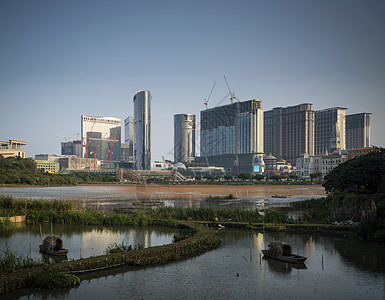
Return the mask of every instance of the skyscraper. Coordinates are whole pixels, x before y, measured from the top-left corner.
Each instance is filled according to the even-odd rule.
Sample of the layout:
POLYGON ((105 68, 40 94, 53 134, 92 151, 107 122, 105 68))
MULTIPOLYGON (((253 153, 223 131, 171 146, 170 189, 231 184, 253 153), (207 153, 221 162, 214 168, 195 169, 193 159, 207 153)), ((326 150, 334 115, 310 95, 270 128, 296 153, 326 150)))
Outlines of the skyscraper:
POLYGON ((201 111, 201 137, 200 141, 201 149, 201 155, 205 160, 207 165, 212 164, 223 167, 228 171, 238 175, 241 172, 260 172, 261 169, 254 168, 254 164, 258 164, 262 163, 263 151, 263 111, 261 107, 261 100, 253 99, 252 100, 242 101, 201 111))
POLYGON ((292 164, 296 164, 296 160, 302 154, 314 155, 314 112, 312 109, 312 103, 304 103, 295 106, 285 107, 278 107, 264 113, 264 152, 267 154, 271 154, 278 158, 283 158, 292 164))
POLYGON ((370 125, 371 113, 357 113, 359 114, 346 115, 346 149, 355 149, 367 147, 370 147, 370 125))
POLYGON ((174 162, 190 162, 194 159, 195 155, 195 124, 196 116, 192 114, 175 114, 174 117, 174 162))
POLYGON ((106 168, 115 168, 121 159, 121 120, 117 118, 108 117, 82 116, 81 117, 81 137, 82 145, 81 156, 95 162, 98 160, 103 164, 99 167, 106 168))
POLYGON ((345 129, 345 124, 346 108, 338 107, 334 107, 321 110, 315 112, 315 150, 314 148, 316 156, 321 153, 332 153, 337 150, 346 150, 345 129))
POLYGON ((135 134, 134 121, 134 117, 132 116, 128 116, 125 120, 125 143, 129 144, 128 145, 128 160, 130 161, 134 161, 134 150, 135 134))
POLYGON ((238 102, 201 111, 201 148, 202 156, 212 156, 230 154, 263 153, 263 111, 261 107, 261 100, 252 99, 247 101, 238 102))
POLYGON ((134 161, 138 170, 151 170, 151 105, 152 97, 150 91, 147 90, 145 91, 142 90, 137 92, 134 96, 133 100, 134 104, 134 124, 135 132, 134 155, 134 161))

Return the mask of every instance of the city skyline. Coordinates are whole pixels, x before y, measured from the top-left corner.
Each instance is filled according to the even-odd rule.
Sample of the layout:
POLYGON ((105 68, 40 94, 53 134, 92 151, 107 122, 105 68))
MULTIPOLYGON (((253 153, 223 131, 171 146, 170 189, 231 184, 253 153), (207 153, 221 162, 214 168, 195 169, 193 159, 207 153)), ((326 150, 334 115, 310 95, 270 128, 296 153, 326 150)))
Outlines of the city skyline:
MULTIPOLYGON (((79 115, 112 116, 122 120, 133 114, 132 97, 139 89, 149 89, 153 95, 152 110, 152 160, 173 159, 173 115, 179 113, 200 115, 213 82, 217 83, 208 104, 209 108, 231 103, 223 76, 227 77, 231 89, 239 100, 261 99, 264 112, 279 107, 293 106, 303 103, 312 103, 314 111, 339 106, 348 108, 346 115, 366 112, 371 114, 371 144, 385 147, 385 137, 381 131, 385 126, 385 63, 383 57, 385 46, 383 38, 385 23, 381 13, 385 7, 384 1, 274 1, 241 1, 237 3, 226 1, 183 3, 176 1, 133 3, 122 1, 68 1, 64 3, 48 1, 2 1, 0 5, 0 67, 0 140, 14 139, 27 141, 27 157, 40 153, 60 153, 61 135, 75 140, 79 131, 79 115), (144 23, 141 18, 144 11, 149 16, 144 23)), ((197 145, 196 153, 201 152, 197 145)))

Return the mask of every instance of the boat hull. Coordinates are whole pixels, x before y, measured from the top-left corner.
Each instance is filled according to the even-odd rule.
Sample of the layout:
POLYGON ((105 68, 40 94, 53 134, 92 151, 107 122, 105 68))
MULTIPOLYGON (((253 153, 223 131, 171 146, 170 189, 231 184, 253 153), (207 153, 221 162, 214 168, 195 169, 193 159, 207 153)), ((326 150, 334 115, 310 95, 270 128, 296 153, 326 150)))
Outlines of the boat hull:
POLYGON ((68 252, 68 249, 65 249, 63 248, 59 250, 47 250, 42 247, 42 245, 39 245, 40 249, 40 252, 43 253, 50 255, 59 256, 66 256, 68 252))
POLYGON ((274 256, 270 255, 268 250, 262 250, 262 254, 263 253, 265 257, 274 259, 291 263, 298 264, 302 264, 306 261, 307 257, 302 256, 298 255, 284 256, 280 255, 274 256))

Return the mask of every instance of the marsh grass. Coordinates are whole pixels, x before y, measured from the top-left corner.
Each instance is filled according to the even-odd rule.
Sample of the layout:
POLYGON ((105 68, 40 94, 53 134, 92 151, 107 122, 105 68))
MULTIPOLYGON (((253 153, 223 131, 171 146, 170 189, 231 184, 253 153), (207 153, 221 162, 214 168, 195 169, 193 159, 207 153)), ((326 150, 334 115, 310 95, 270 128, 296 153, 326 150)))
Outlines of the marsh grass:
POLYGON ((39 265, 42 263, 35 261, 30 257, 26 256, 26 257, 21 256, 11 252, 7 244, 6 247, 2 254, 0 258, 0 274, 7 274, 19 269, 22 269, 39 265))

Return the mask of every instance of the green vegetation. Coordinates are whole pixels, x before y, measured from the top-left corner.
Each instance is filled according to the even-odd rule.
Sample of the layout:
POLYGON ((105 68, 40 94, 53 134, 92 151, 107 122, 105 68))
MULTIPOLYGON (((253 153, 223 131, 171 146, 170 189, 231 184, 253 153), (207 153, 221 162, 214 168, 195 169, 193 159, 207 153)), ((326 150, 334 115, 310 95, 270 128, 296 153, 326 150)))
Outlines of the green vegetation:
POLYGON ((44 200, 36 200, 16 199, 10 196, 0 196, 0 216, 26 215, 27 222, 36 224, 39 223, 49 222, 63 224, 96 225, 132 225, 136 226, 141 225, 158 225, 177 226, 176 221, 170 218, 166 218, 162 220, 154 215, 148 214, 143 210, 135 215, 107 213, 102 211, 98 211, 76 205, 68 201, 52 200, 54 201, 44 200))
POLYGON ((0 154, 0 184, 9 184, 32 185, 57 186, 68 185, 75 185, 85 183, 97 183, 114 182, 118 181, 115 176, 104 174, 97 174, 85 172, 77 172, 67 175, 46 173, 36 168, 36 163, 30 158, 25 159, 18 157, 11 157, 5 158, 0 154))
POLYGON ((13 224, 8 218, 3 219, 5 220, 0 220, 0 232, 6 232, 11 230, 15 228, 14 222, 13 224))
POLYGON ((23 257, 23 256, 12 253, 9 250, 8 245, 7 244, 5 249, 0 257, 0 275, 7 274, 19 269, 23 269, 39 265, 39 263, 35 261, 31 258, 27 256, 28 257, 23 257))
POLYGON ((229 200, 233 200, 237 199, 234 195, 230 194, 226 196, 216 196, 212 197, 211 194, 208 198, 207 196, 206 199, 208 201, 214 201, 229 200))
POLYGON ((197 230, 193 228, 183 228, 179 230, 179 233, 174 235, 173 240, 174 243, 184 240, 191 237, 198 232, 197 231, 197 230))
POLYGON ((135 244, 134 249, 132 247, 132 245, 128 245, 124 243, 124 240, 121 244, 117 244, 116 242, 108 246, 105 252, 108 254, 123 252, 127 252, 132 250, 136 250, 142 249, 145 247, 141 244, 136 245, 135 244))
POLYGON ((325 182, 323 185, 328 193, 338 190, 344 192, 369 193, 367 194, 381 193, 385 192, 385 160, 384 149, 380 149, 376 152, 373 152, 367 155, 353 159, 341 164, 325 176, 325 182))
POLYGON ((39 271, 32 274, 32 276, 27 279, 26 282, 27 287, 39 288, 48 289, 58 288, 71 287, 76 286, 80 284, 80 278, 76 276, 71 274, 59 273, 54 272, 47 269, 43 269, 39 271))
POLYGON ((307 223, 328 224, 333 222, 342 223, 346 222, 359 224, 357 227, 357 235, 366 239, 373 239, 379 241, 385 241, 385 164, 385 154, 382 148, 377 151, 365 156, 350 160, 340 165, 329 173, 325 178, 324 188, 330 193, 325 199, 319 200, 310 200, 290 204, 294 208, 302 211, 302 216, 300 220, 307 223))
POLYGON ((147 215, 157 219, 185 220, 206 221, 221 221, 244 222, 262 222, 263 218, 256 210, 237 208, 226 209, 206 208, 201 207, 199 208, 192 208, 188 207, 184 208, 160 207, 156 207, 158 208, 144 210, 147 215))

